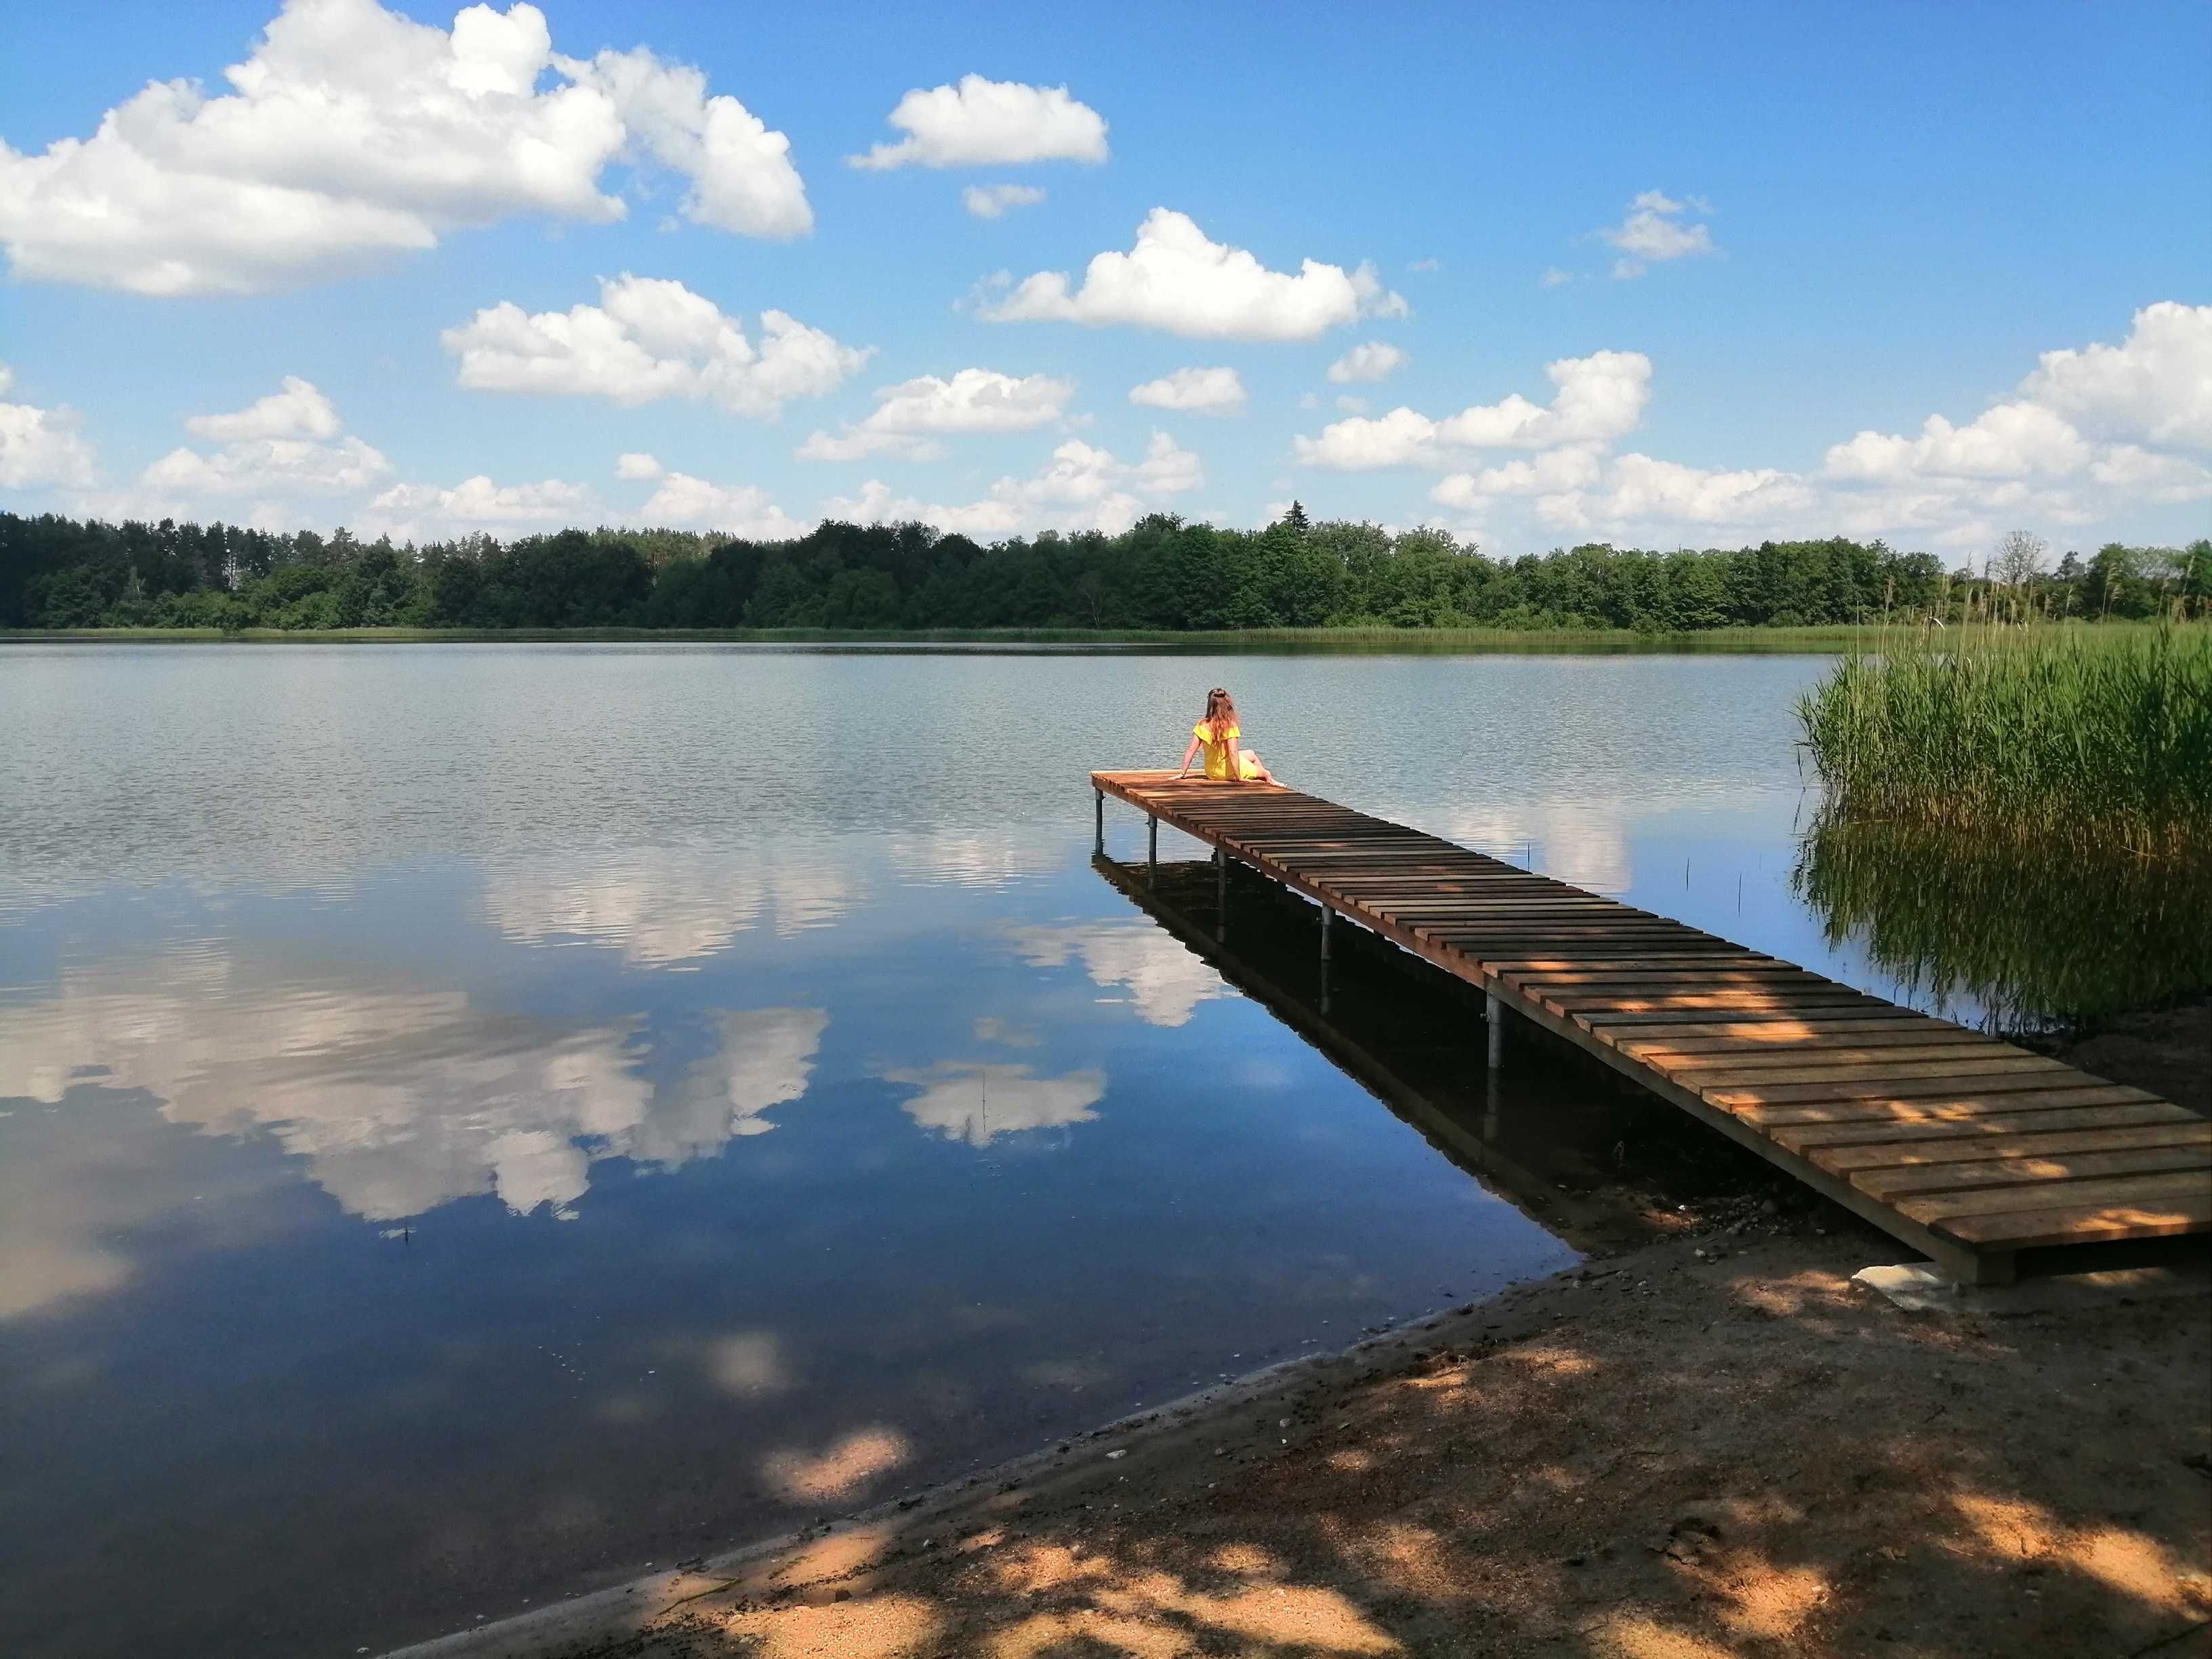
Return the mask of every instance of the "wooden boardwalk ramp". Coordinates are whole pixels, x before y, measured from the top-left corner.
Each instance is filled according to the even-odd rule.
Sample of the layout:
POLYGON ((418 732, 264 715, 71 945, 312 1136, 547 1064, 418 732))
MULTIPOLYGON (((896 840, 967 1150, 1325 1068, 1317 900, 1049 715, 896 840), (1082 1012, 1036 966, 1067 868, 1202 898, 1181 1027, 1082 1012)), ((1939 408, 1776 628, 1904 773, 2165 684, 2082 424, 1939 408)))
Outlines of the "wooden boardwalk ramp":
POLYGON ((1972 1030, 1875 998, 1768 955, 1331 802, 1281 787, 1182 780, 1164 770, 1093 772, 1102 833, 1107 795, 1133 805, 1164 822, 1276 881, 1322 905, 1323 952, 1334 916, 1355 921, 1484 991, 1490 997, 1492 1056, 1508 1010, 1571 1042, 1926 1255, 1954 1279, 2008 1283, 2021 1249, 2212 1231, 2212 1120, 2141 1090, 2116 1085, 1972 1030))

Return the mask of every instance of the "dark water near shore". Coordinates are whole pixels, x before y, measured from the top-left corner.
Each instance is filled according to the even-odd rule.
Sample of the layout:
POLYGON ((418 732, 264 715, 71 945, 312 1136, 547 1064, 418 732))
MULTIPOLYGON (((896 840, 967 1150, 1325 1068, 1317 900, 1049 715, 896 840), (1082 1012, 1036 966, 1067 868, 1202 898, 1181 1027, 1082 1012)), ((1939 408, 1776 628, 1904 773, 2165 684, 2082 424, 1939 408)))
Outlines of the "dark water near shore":
MULTIPOLYGON (((1565 1264, 1569 1247, 1462 1170, 1091 869, 1090 767, 1173 763, 1210 683, 1234 686, 1251 744, 1288 780, 1928 1006, 1791 891, 1798 826, 1809 816, 1790 710, 1818 657, 1292 657, 448 645, 0 648, 0 1648, 18 1654, 346 1654, 416 1637, 945 1478, 1135 1407, 1565 1264)), ((1591 1085, 1533 1068, 1507 1082, 1522 1134, 1591 1085)), ((1140 857, 1141 820, 1109 805, 1109 847, 1140 857)))

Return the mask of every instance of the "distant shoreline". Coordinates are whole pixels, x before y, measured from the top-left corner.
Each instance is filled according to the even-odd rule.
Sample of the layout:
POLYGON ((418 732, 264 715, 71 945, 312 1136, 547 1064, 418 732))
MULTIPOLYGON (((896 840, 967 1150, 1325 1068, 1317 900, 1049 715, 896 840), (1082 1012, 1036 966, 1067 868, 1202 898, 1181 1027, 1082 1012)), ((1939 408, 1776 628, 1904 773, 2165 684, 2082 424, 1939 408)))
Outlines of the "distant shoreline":
MULTIPOLYGON (((1475 629, 1322 627, 1216 631, 1043 628, 896 629, 711 629, 615 628, 486 629, 394 627, 328 629, 121 628, 66 629, 0 629, 0 643, 368 643, 695 642, 777 645, 999 645, 1128 646, 1201 650, 1337 650, 1354 652, 1748 653, 1842 650, 1869 645, 1905 626, 1870 624, 1802 627, 1738 627, 1676 632, 1560 628, 1529 630, 1475 629)), ((2115 622, 2055 624, 2099 632, 2139 629, 2142 623, 2115 622)))

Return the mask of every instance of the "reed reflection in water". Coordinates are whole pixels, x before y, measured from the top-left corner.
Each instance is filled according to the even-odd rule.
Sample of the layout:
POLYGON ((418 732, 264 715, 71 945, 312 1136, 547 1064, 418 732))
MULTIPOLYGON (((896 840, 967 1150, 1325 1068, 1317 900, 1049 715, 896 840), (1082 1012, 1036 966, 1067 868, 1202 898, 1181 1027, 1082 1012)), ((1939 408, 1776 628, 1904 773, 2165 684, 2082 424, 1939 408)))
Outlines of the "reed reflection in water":
POLYGON ((2118 848, 2101 852, 1970 837, 1940 830, 1822 815, 1800 842, 1792 887, 1820 919, 1831 949, 1856 944, 1908 991, 1948 1013, 1970 999, 1990 1029, 2022 1030, 2154 1006, 2212 985, 2212 868, 2201 860, 2148 859, 2118 848))

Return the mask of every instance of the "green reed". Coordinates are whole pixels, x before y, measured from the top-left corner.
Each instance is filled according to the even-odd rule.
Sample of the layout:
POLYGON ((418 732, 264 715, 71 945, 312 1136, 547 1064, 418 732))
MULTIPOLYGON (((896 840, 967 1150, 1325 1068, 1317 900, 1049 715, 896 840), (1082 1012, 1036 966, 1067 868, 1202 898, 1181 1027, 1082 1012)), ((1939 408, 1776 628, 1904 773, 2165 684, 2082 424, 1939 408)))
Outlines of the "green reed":
POLYGON ((1798 702, 1805 743, 1827 789, 1829 812, 1852 820, 1882 820, 2072 847, 2117 847, 2160 858, 2212 856, 2212 629, 2188 626, 2094 630, 2057 626, 1960 633, 1893 632, 1847 655, 1798 702))

